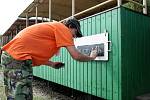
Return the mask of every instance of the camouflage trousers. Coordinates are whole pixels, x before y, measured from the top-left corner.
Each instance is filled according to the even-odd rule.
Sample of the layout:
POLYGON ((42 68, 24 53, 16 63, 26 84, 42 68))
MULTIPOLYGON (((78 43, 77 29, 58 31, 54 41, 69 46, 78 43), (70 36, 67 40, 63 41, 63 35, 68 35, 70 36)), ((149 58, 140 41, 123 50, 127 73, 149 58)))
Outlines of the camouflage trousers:
POLYGON ((33 100, 32 89, 32 78, 33 80, 32 68, 31 64, 32 64, 31 60, 27 60, 21 61, 13 59, 9 54, 3 51, 2 55, 1 56, 1 64, 4 70, 4 81, 5 89, 5 93, 7 97, 7 100, 33 100))

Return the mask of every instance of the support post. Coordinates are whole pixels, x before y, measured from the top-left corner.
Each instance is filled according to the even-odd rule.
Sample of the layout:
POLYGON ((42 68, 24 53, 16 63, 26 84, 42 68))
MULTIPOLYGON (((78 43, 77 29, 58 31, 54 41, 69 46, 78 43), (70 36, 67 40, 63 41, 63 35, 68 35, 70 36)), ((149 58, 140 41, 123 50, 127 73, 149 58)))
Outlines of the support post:
POLYGON ((143 10, 143 14, 147 14, 147 0, 143 0, 143 6, 144 6, 143 10))
POLYGON ((122 0, 117 0, 117 4, 119 8, 122 4, 122 0))
POLYGON ((28 23, 28 13, 26 13, 26 26, 27 28, 29 24, 28 23))
POLYGON ((75 11, 75 0, 72 0, 72 17, 74 17, 75 11))
POLYGON ((35 24, 37 24, 38 16, 37 12, 38 14, 38 7, 36 5, 36 17, 35 24))
POLYGON ((49 21, 51 21, 51 0, 49 0, 49 21))

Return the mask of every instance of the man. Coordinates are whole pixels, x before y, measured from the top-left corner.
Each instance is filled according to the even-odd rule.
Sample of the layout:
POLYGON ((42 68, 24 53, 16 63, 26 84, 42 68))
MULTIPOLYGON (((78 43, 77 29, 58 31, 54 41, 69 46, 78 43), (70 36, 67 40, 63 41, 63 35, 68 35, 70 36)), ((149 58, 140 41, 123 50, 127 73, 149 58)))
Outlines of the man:
POLYGON ((54 54, 56 54, 61 47, 65 47, 68 51, 72 57, 74 59, 80 61, 88 61, 93 60, 96 58, 97 54, 97 50, 95 49, 92 51, 90 56, 88 56, 84 55, 77 51, 74 45, 73 38, 82 36, 80 29, 80 25, 78 21, 75 19, 68 19, 62 23, 58 22, 48 22, 36 24, 28 27, 19 32, 11 41, 2 47, 3 52, 2 55, 1 59, 2 61, 2 65, 4 69, 4 83, 6 86, 6 90, 7 100, 31 100, 33 99, 32 92, 32 66, 45 65, 51 66, 51 67, 55 68, 59 68, 65 65, 61 62, 53 62, 49 60, 54 54))

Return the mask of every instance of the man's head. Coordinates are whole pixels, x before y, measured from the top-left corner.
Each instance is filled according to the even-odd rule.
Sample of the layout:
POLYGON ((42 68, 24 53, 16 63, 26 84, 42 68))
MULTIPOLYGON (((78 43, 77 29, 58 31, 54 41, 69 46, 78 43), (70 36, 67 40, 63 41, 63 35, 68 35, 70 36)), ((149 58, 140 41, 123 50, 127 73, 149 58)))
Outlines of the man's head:
POLYGON ((78 20, 74 18, 70 18, 68 19, 63 22, 65 25, 66 26, 70 29, 73 34, 73 37, 82 37, 81 31, 80 28, 80 24, 78 20))

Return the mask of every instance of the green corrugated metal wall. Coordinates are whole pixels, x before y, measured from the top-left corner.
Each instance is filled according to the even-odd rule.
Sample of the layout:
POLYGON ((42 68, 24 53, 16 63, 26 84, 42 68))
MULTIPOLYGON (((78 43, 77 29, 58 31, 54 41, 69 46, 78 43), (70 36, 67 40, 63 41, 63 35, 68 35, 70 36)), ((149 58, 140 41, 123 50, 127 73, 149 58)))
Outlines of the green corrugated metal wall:
MULTIPOLYGON (((133 10, 136 11, 143 13, 143 8, 139 6, 136 4, 134 4, 130 2, 126 3, 123 5, 123 6, 133 10)), ((147 0, 147 4, 148 8, 147 6, 148 10, 148 14, 150 17, 150 0, 147 0)), ((143 0, 132 0, 142 4, 143 2, 143 0)))
POLYGON ((120 54, 120 26, 120 9, 113 9, 115 10, 110 10, 110 11, 99 14, 92 17, 86 18, 80 21, 81 25, 82 32, 84 33, 84 36, 100 33, 105 31, 106 28, 109 33, 109 39, 113 42, 113 46, 112 51, 109 55, 109 61, 102 61, 82 62, 78 62, 72 59, 66 49, 61 49, 61 53, 59 54, 62 56, 52 59, 55 61, 60 61, 65 62, 65 68, 64 68, 57 70, 51 68, 45 67, 35 68, 34 71, 34 75, 38 76, 57 83, 62 84, 69 87, 88 93, 101 97, 109 99, 117 100, 121 100, 119 98, 121 97, 120 90, 120 77, 121 75, 119 65, 120 67, 120 58, 119 60, 120 54))
POLYGON ((146 54, 150 55, 149 51, 150 49, 148 46, 148 38, 150 31, 148 31, 148 27, 150 24, 148 24, 148 19, 150 22, 150 18, 140 14, 131 11, 122 7, 121 8, 117 8, 91 16, 92 17, 85 18, 80 21, 81 25, 81 29, 85 36, 91 35, 104 32, 105 28, 109 33, 109 38, 112 42, 112 50, 109 54, 109 61, 100 61, 82 62, 78 62, 72 59, 66 49, 64 48, 60 50, 60 56, 52 58, 53 61, 60 61, 65 62, 65 67, 60 69, 54 69, 49 67, 43 66, 34 68, 34 75, 50 81, 51 81, 85 92, 100 97, 110 100, 133 100, 133 96, 146 92, 150 90, 150 86, 148 86, 149 82, 147 82, 147 77, 149 68, 148 58, 146 54), (142 46, 142 40, 144 43, 144 49, 142 46), (144 27, 146 24, 143 23, 147 23, 148 26, 144 27), (144 67, 146 69, 143 69, 143 65, 144 67))
POLYGON ((122 62, 122 92, 124 100, 133 100, 134 96, 140 95, 150 91, 150 82, 149 78, 150 74, 150 58, 149 60, 150 52, 149 40, 150 36, 150 17, 133 12, 126 9, 122 8, 121 13, 121 21, 122 25, 121 35, 121 46, 122 58, 121 56, 122 62))

